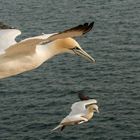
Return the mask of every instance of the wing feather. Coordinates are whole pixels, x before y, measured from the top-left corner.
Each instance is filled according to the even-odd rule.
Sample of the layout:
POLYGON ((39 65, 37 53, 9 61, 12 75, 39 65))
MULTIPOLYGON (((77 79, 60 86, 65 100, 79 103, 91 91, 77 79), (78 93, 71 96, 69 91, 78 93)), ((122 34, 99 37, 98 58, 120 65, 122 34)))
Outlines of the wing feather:
POLYGON ((82 113, 80 114, 85 114, 86 113, 86 109, 89 105, 94 104, 96 104, 98 102, 94 99, 90 99, 85 101, 80 101, 73 104, 71 108, 71 111, 69 115, 79 114, 82 113))
POLYGON ((83 117, 79 114, 80 115, 75 115, 69 116, 71 115, 66 116, 61 122, 61 124, 66 125, 78 123, 83 123, 81 122, 87 121, 87 119, 83 117))
POLYGON ((16 37, 21 34, 21 31, 16 29, 1 29, 0 32, 0 54, 4 53, 6 49, 10 47, 12 45, 16 44, 17 42, 15 40, 16 37))
POLYGON ((51 36, 42 42, 41 41, 41 45, 48 43, 57 39, 60 39, 70 37, 75 37, 80 36, 90 31, 92 28, 94 24, 94 22, 93 22, 89 24, 88 23, 82 24, 84 25, 79 25, 75 27, 69 29, 58 33, 51 36))
POLYGON ((0 29, 13 29, 15 28, 8 25, 4 24, 6 23, 0 22, 0 29))

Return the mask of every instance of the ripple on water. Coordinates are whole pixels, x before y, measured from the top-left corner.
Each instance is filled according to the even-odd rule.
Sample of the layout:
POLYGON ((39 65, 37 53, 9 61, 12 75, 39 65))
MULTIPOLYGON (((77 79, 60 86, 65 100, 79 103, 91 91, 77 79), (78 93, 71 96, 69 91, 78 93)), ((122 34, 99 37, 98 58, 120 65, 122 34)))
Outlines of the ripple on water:
POLYGON ((57 32, 84 22, 95 20, 95 28, 85 36, 78 39, 83 49, 96 59, 96 64, 92 64, 81 58, 70 54, 59 55, 40 66, 38 69, 9 78, 0 80, 0 140, 52 140, 62 139, 63 140, 79 139, 96 140, 131 140, 140 139, 139 98, 140 98, 139 89, 140 78, 139 74, 140 68, 138 63, 140 59, 139 50, 140 43, 139 38, 140 25, 139 20, 139 2, 138 0, 134 2, 129 0, 107 1, 104 0, 100 1, 87 0, 83 1, 79 0, 75 1, 61 1, 63 2, 41 0, 38 5, 38 1, 25 1, 3 0, 0 5, 0 18, 2 21, 21 29, 23 33, 19 40, 25 37, 37 35, 43 32, 49 33, 53 32, 57 32), (84 93, 98 100, 100 114, 95 114, 92 120, 87 123, 76 126, 67 127, 63 132, 55 132, 50 135, 50 130, 54 128, 70 111, 71 104, 78 101, 77 93, 84 93))

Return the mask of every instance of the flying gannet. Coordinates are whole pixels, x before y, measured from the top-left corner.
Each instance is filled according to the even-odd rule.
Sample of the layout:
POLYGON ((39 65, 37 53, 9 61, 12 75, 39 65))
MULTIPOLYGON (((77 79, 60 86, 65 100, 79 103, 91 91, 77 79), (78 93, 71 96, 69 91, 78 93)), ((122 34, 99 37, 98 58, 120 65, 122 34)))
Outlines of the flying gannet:
MULTIPOLYGON (((75 102, 73 105, 72 103, 71 110, 70 114, 63 119, 58 126, 53 129, 52 130, 52 131, 56 130, 60 128, 61 130, 62 131, 66 126, 79 124, 89 121, 93 116, 94 112, 98 112, 99 114, 98 106, 95 104, 98 102, 94 99, 85 99, 83 98, 84 96, 82 95, 82 99, 80 94, 80 99, 83 101, 75 102)), ((87 97, 86 95, 85 97, 87 97)))
POLYGON ((24 72, 29 71, 38 67, 44 62, 49 59, 58 54, 66 52, 79 55, 89 60, 94 63, 95 61, 92 57, 83 50, 78 43, 73 37, 81 36, 91 30, 94 24, 94 22, 90 23, 90 24, 86 23, 58 33, 49 34, 45 34, 38 36, 32 37, 22 40, 18 42, 15 41, 16 37, 21 34, 21 31, 17 29, 11 28, 7 28, 7 26, 3 25, 4 26, 0 26, 0 79, 16 75, 24 72))

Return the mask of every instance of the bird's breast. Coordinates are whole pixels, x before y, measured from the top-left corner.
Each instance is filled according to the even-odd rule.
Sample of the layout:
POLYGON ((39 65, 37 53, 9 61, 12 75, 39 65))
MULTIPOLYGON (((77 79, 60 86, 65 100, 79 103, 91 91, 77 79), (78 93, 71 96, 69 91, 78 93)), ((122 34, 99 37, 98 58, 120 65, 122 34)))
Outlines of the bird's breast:
POLYGON ((42 62, 39 58, 38 60, 38 56, 34 55, 28 56, 20 56, 20 55, 15 57, 9 58, 11 57, 6 57, 2 59, 1 58, 0 65, 0 78, 4 78, 7 77, 21 73, 23 73, 23 72, 31 70, 36 68, 42 64, 42 62))
POLYGON ((88 119, 89 120, 93 117, 93 113, 87 113, 84 117, 88 119))

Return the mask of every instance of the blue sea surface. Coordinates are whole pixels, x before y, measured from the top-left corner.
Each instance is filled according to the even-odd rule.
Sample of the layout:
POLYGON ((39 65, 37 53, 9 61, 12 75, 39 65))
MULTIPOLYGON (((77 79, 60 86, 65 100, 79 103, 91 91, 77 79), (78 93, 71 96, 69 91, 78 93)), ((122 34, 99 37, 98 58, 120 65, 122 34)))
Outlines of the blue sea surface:
POLYGON ((88 22, 95 21, 94 29, 82 37, 76 38, 83 49, 96 59, 96 64, 93 64, 75 55, 69 54, 61 54, 46 62, 38 68, 29 72, 12 77, 0 80, 0 140, 140 140, 140 66, 140 0, 119 0, 115 1, 111 0, 63 0, 59 1, 49 0, 0 0, 0 21, 20 29, 22 33, 18 40, 28 37, 38 35, 42 33, 52 33, 57 32, 88 22), (66 127, 63 132, 57 131, 51 134, 50 130, 57 126, 62 119, 70 112, 70 108, 73 103, 79 100, 76 93, 83 93, 97 100, 98 102, 100 113, 94 115, 93 119, 86 123, 79 125, 66 127))

